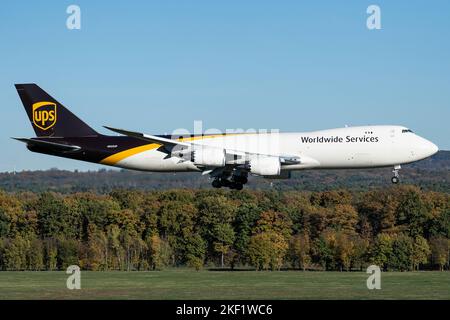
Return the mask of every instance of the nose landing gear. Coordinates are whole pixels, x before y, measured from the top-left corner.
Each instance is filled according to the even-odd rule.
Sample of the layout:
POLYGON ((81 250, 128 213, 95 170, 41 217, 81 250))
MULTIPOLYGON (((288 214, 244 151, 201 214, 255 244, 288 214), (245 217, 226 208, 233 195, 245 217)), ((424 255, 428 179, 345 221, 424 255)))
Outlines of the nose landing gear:
POLYGON ((399 175, 399 171, 401 168, 401 166, 400 165, 396 165, 394 168, 394 170, 392 171, 394 175, 391 179, 391 182, 394 184, 398 184, 400 180, 399 175))

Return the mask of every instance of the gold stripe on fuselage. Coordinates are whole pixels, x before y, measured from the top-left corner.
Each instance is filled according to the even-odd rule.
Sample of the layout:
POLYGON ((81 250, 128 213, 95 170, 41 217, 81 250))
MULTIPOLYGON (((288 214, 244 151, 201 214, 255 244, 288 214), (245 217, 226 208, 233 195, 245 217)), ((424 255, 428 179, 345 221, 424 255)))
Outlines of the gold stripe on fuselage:
POLYGON ((121 152, 119 152, 108 157, 100 161, 101 164, 109 165, 113 165, 122 160, 133 155, 146 151, 155 149, 161 146, 160 144, 147 144, 145 145, 128 149, 121 152))

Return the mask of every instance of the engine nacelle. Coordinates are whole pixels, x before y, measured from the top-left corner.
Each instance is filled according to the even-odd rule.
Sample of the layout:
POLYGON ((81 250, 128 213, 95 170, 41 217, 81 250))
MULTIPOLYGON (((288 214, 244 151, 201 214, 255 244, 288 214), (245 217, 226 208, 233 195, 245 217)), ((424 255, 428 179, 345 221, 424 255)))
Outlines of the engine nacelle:
POLYGON ((264 157, 260 156, 261 157, 256 157, 250 160, 250 172, 257 175, 264 176, 275 176, 279 175, 281 170, 281 166, 279 157, 275 157, 267 156, 264 157))
POLYGON ((282 180, 285 179, 291 179, 291 171, 283 170, 282 169, 279 175, 271 176, 264 176, 264 178, 273 180, 278 179, 282 180))
POLYGON ((203 147, 201 147, 193 150, 193 161, 195 165, 207 166, 212 167, 221 167, 225 166, 226 158, 226 154, 224 149, 203 147))

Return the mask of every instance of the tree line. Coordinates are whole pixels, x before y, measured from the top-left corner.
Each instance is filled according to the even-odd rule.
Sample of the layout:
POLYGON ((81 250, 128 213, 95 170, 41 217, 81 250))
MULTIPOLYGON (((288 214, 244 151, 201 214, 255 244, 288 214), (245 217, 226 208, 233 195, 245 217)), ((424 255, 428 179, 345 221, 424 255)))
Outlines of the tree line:
MULTIPOLYGON (((86 192, 108 193, 116 189, 159 190, 166 190, 187 188, 192 189, 211 189, 211 181, 205 177, 199 177, 198 173, 177 173, 172 174, 152 172, 142 172, 127 170, 107 170, 103 168, 96 171, 70 171, 54 169, 43 171, 0 172, 0 188, 8 192, 27 191, 37 192, 52 191, 63 193, 86 192)), ((361 191, 371 188, 383 188, 391 178, 391 171, 384 168, 360 170, 315 170, 293 171, 291 179, 285 179, 272 180, 250 176, 250 183, 245 186, 246 189, 259 190, 300 191, 324 191, 334 189, 349 189, 361 191)), ((419 185, 426 190, 444 192, 448 193, 450 189, 450 151, 439 151, 435 156, 416 163, 405 165, 402 169, 401 175, 402 183, 419 185)))
POLYGON ((107 194, 87 192, 64 194, 52 192, 0 192, 0 270, 63 270, 74 263, 86 270, 158 270, 169 267, 216 268, 250 268, 261 270, 299 269, 304 270, 361 270, 374 263, 384 270, 449 270, 450 222, 450 194, 441 192, 425 191, 413 186, 398 186, 362 192, 343 190, 317 192, 293 191, 266 191, 178 190, 156 191, 115 190, 107 194))

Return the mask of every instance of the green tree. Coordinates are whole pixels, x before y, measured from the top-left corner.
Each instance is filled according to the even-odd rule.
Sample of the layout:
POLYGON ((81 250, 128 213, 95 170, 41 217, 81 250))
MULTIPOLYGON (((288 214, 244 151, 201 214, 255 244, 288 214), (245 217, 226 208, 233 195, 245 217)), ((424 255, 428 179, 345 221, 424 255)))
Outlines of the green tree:
POLYGON ((235 238, 235 234, 232 226, 228 223, 221 223, 214 226, 214 232, 215 240, 213 244, 215 252, 220 253, 221 257, 221 268, 224 268, 224 256, 230 251, 230 247, 233 243, 235 238))
POLYGON ((11 194, 6 194, 0 190, 0 237, 8 237, 13 238, 20 234, 21 236, 25 236, 24 235, 21 229, 21 223, 28 222, 23 219, 24 213, 23 208, 25 205, 25 199, 21 199, 19 196, 11 194))
POLYGON ((352 205, 348 204, 338 204, 334 206, 334 210, 330 210, 327 218, 328 222, 327 224, 329 228, 331 228, 337 231, 343 231, 348 234, 356 234, 356 228, 358 221, 358 213, 352 205))
POLYGON ((108 266, 114 270, 121 270, 125 269, 123 249, 120 242, 120 228, 116 225, 109 225, 107 228, 106 235, 110 254, 109 255, 109 261, 108 266))
POLYGON ((43 270, 44 268, 44 250, 41 239, 34 238, 30 240, 29 239, 29 244, 28 251, 26 257, 27 269, 29 270, 36 271, 43 270))
POLYGON ((372 191, 365 192, 360 198, 357 205, 357 209, 360 215, 360 219, 368 222, 374 235, 381 233, 391 233, 396 231, 396 215, 397 203, 395 195, 392 194, 391 190, 376 190, 372 191))
POLYGON ((339 204, 351 204, 352 196, 350 192, 346 190, 331 190, 333 191, 328 191, 313 193, 310 200, 312 204, 317 205, 324 207, 332 207, 339 204))
MULTIPOLYGON (((449 207, 444 210, 431 220, 428 232, 432 237, 437 237, 441 236, 445 237, 450 238, 450 207, 449 207)), ((449 205, 450 206, 450 202, 449 205)))
POLYGON ((389 264, 390 259, 393 253, 393 238, 389 234, 385 233, 379 233, 376 237, 374 242, 369 251, 370 261, 374 264, 385 270, 386 270, 389 264))
POLYGON ((36 204, 36 208, 38 219, 39 234, 43 237, 57 237, 62 236, 72 238, 77 234, 76 228, 76 224, 74 224, 73 217, 64 202, 63 198, 53 193, 47 192, 41 194, 37 203, 36 204))
POLYGON ((44 251, 45 257, 44 261, 46 262, 46 270, 51 271, 57 270, 57 261, 58 251, 57 244, 55 239, 45 239, 44 242, 44 251))
POLYGON ((310 239, 307 233, 304 233, 295 235, 291 238, 290 245, 290 253, 294 268, 296 266, 304 271, 305 271, 311 262, 311 257, 310 252, 311 248, 310 243, 310 239))
POLYGON ((338 264, 341 271, 344 269, 349 272, 352 261, 352 258, 354 254, 354 244, 351 237, 347 233, 343 232, 337 232, 335 240, 335 260, 338 264))
POLYGON ((4 253, 6 245, 6 240, 0 237, 0 271, 6 269, 4 253))
POLYGON ((323 234, 326 229, 328 225, 328 213, 329 209, 317 206, 310 206, 309 208, 305 208, 304 215, 305 224, 307 229, 309 230, 310 236, 313 239, 317 239, 323 234))
POLYGON ((124 229, 120 233, 120 241, 124 250, 124 254, 125 266, 127 271, 139 270, 141 259, 147 249, 146 244, 134 230, 124 229))
POLYGON ((325 235, 321 235, 314 240, 312 248, 313 257, 313 261, 321 265, 324 270, 330 270, 334 265, 334 258, 333 251, 329 244, 329 241, 327 240, 325 235))
POLYGON ((198 213, 197 209, 193 203, 187 203, 178 200, 168 201, 166 200, 162 202, 159 212, 160 230, 160 236, 168 241, 170 246, 173 250, 174 254, 174 264, 180 264, 186 262, 188 251, 186 247, 186 244, 195 232, 196 218, 197 220, 198 213))
POLYGON ((84 241, 87 241, 89 236, 89 226, 94 225, 100 230, 105 230, 110 224, 118 224, 117 219, 123 221, 127 219, 121 219, 121 209, 118 203, 108 196, 101 196, 93 194, 84 193, 73 195, 76 197, 77 205, 76 207, 79 213, 80 217, 78 218, 80 221, 81 236, 84 241))
POLYGON ((170 246, 168 242, 162 239, 156 234, 148 238, 148 246, 150 253, 150 265, 153 270, 160 270, 169 265, 171 256, 172 254, 170 246))
POLYGON ((309 195, 304 193, 294 192, 283 192, 284 197, 283 202, 285 208, 280 208, 290 219, 292 222, 292 230, 294 234, 306 233, 310 233, 310 227, 307 212, 311 210, 311 206, 310 199, 309 195))
POLYGON ((408 232, 411 237, 422 236, 424 235, 424 228, 428 218, 429 218, 428 211, 418 191, 414 190, 410 190, 403 196, 401 200, 397 209, 397 220, 398 224, 403 225, 408 232))
POLYGON ((57 266, 59 270, 65 270, 68 266, 73 265, 79 265, 78 252, 78 242, 73 239, 64 239, 62 238, 57 241, 58 250, 57 251, 57 266))
POLYGON ((3 251, 3 256, 5 269, 10 271, 17 270, 27 270, 27 263, 26 259, 29 248, 29 242, 21 236, 19 235, 14 238, 7 240, 3 251))
POLYGON ((94 271, 103 270, 108 270, 109 268, 110 250, 107 235, 103 231, 99 230, 94 226, 90 226, 89 235, 87 245, 88 249, 87 256, 87 261, 83 261, 82 263, 86 268, 94 271))
POLYGON ((0 207, 0 238, 9 236, 8 235, 10 230, 10 220, 3 208, 0 207))
POLYGON ((352 267, 359 269, 361 272, 366 264, 367 266, 368 256, 369 252, 368 251, 370 242, 369 241, 369 240, 359 235, 355 235, 357 236, 351 236, 352 241, 354 246, 353 248, 351 260, 352 260, 352 267))
POLYGON ((428 262, 428 258, 431 253, 430 248, 426 239, 420 236, 416 236, 418 237, 414 238, 413 245, 413 249, 411 255, 411 261, 413 266, 413 270, 419 270, 419 268, 420 264, 424 264, 428 262))
POLYGON ((279 270, 283 264, 283 260, 288 250, 288 243, 282 234, 272 231, 267 231, 259 233, 252 236, 249 243, 247 253, 250 262, 255 266, 257 270, 266 269, 279 270))
POLYGON ((129 209, 135 212, 139 211, 142 207, 143 201, 143 197, 141 192, 137 190, 117 189, 112 191, 109 195, 117 202, 122 209, 129 209))
POLYGON ((255 226, 258 219, 260 218, 261 210, 256 203, 251 203, 245 202, 238 207, 234 224, 235 236, 235 247, 242 263, 246 263, 246 252, 248 244, 252 235, 252 231, 255 226))
POLYGON ((430 238, 431 259, 432 263, 439 266, 439 270, 442 271, 444 270, 444 266, 447 265, 450 258, 449 256, 450 250, 449 245, 449 241, 447 238, 443 237, 436 237, 431 239, 430 238))
POLYGON ((195 268, 196 270, 200 270, 203 266, 205 258, 206 248, 206 242, 198 233, 194 233, 190 237, 186 239, 186 260, 187 266, 195 268))
POLYGON ((392 249, 392 254, 390 258, 389 264, 392 268, 397 270, 404 271, 413 270, 414 266, 413 256, 414 246, 414 242, 412 238, 407 235, 403 234, 399 234, 398 236, 394 238, 392 249))
POLYGON ((141 220, 144 226, 143 235, 143 239, 154 235, 159 234, 159 217, 158 213, 160 209, 161 203, 153 192, 149 194, 145 194, 145 197, 142 203, 142 213, 140 217, 140 222, 141 220))
POLYGON ((210 254, 212 255, 218 253, 220 257, 221 266, 224 267, 224 256, 229 250, 235 239, 235 234, 232 225, 235 219, 237 206, 236 206, 235 202, 228 199, 225 196, 219 195, 217 196, 205 196, 199 200, 198 209, 200 218, 201 232, 202 237, 207 241, 210 254))
POLYGON ((284 237, 287 242, 290 238, 292 230, 292 222, 287 215, 281 212, 277 212, 272 210, 261 212, 260 218, 257 222, 255 227, 253 233, 274 232, 279 234, 284 237))

